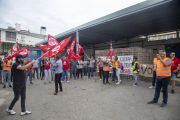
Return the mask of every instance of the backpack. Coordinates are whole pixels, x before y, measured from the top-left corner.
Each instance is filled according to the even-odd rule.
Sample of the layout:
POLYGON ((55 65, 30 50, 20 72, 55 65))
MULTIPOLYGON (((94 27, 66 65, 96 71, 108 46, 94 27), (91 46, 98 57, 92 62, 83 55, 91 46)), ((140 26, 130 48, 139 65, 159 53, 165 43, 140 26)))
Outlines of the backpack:
POLYGON ((121 70, 123 70, 124 69, 123 64, 121 70))
POLYGON ((137 72, 140 72, 140 67, 138 63, 137 72))

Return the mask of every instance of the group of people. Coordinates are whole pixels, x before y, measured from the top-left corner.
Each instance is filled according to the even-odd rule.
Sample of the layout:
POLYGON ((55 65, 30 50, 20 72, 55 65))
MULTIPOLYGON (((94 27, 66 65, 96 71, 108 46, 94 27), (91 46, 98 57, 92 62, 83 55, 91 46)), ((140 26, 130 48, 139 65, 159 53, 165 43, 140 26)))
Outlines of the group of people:
MULTIPOLYGON (((117 79, 117 83, 115 84, 120 84, 121 80, 120 79, 120 75, 122 68, 123 70, 123 65, 121 63, 118 59, 117 55, 115 55, 113 60, 110 60, 108 56, 107 59, 104 61, 103 62, 99 56, 97 64, 98 65, 100 78, 99 80, 102 80, 103 78, 103 84, 109 84, 108 77, 109 79, 109 75, 110 67, 112 67, 113 74, 112 77, 112 81, 115 81, 116 77, 117 79), (105 81, 106 78, 106 83, 105 81)), ((132 62, 133 70, 132 69, 133 76, 135 80, 135 84, 134 82, 133 86, 137 86, 137 80, 138 66, 139 64, 137 60, 137 57, 134 57, 132 62)))
MULTIPOLYGON (((68 81, 68 69, 70 68, 70 80, 74 75, 74 79, 76 79, 77 73, 81 73, 81 79, 82 77, 82 69, 83 69, 82 65, 87 68, 87 64, 89 64, 88 72, 88 78, 94 79, 93 78, 93 73, 95 61, 92 55, 91 59, 87 56, 90 62, 86 61, 79 61, 75 59, 71 60, 68 64, 66 57, 60 58, 59 56, 55 56, 52 62, 50 62, 49 58, 42 58, 41 63, 41 78, 42 80, 44 75, 45 85, 46 83, 46 76, 48 72, 49 78, 49 83, 51 83, 50 80, 50 69, 52 66, 51 77, 55 77, 55 90, 54 95, 57 95, 58 91, 58 85, 59 83, 60 92, 63 92, 62 83, 66 77, 67 83, 68 81), (70 67, 69 66, 70 63, 70 67)), ((169 59, 166 56, 166 52, 162 50, 161 50, 157 56, 158 57, 154 59, 153 69, 154 69, 152 86, 149 88, 154 88, 155 86, 155 80, 156 82, 155 94, 153 100, 148 102, 148 104, 150 104, 157 103, 160 95, 160 91, 162 87, 163 97, 163 103, 161 104, 161 108, 167 105, 168 93, 168 86, 171 78, 172 82, 172 89, 171 93, 174 93, 175 82, 176 76, 177 71, 180 69, 180 64, 179 60, 175 58, 175 54, 176 53, 172 52, 169 59)), ((19 95, 21 95, 21 106, 22 110, 21 115, 29 114, 32 112, 25 109, 26 86, 27 76, 33 76, 32 74, 36 71, 33 67, 37 65, 39 66, 38 60, 36 58, 31 62, 30 63, 30 58, 28 58, 27 62, 24 63, 24 56, 20 55, 16 55, 16 61, 13 65, 7 60, 1 61, 2 58, 0 58, 1 63, 1 67, 4 69, 3 74, 9 74, 8 70, 9 71, 12 69, 14 98, 11 103, 7 110, 8 113, 13 114, 17 114, 12 109, 19 98, 19 95)), ((123 66, 120 61, 119 61, 117 56, 114 56, 114 57, 113 61, 108 58, 104 61, 102 61, 100 57, 97 63, 99 67, 100 80, 104 79, 103 80, 103 84, 107 84, 109 83, 108 79, 109 75, 110 67, 111 65, 113 69, 113 77, 112 81, 114 81, 116 77, 117 79, 117 83, 115 84, 120 84, 121 80, 120 79, 120 73, 123 66), (102 77, 103 74, 103 79, 102 77), (106 83, 105 81, 106 78, 106 83)), ((139 64, 137 58, 138 57, 134 57, 132 63, 133 68, 132 71, 133 75, 135 79, 135 82, 133 86, 137 86, 137 80, 138 68, 139 64)), ((38 77, 38 68, 37 70, 37 79, 38 77)), ((32 83, 32 79, 30 79, 30 83, 32 83)), ((84 73, 84 75, 87 75, 87 73, 84 73)), ((9 81, 9 86, 11 85, 9 81)), ((79 74, 78 77, 79 79, 79 74)))

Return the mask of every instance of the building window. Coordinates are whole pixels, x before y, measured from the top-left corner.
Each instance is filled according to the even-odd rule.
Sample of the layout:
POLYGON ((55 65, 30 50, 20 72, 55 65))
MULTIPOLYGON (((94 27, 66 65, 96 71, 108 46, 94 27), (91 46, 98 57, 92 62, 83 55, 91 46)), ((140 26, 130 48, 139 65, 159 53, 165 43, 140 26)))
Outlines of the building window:
POLYGON ((165 33, 150 35, 148 37, 148 41, 152 41, 161 40, 165 40, 177 38, 177 34, 175 30, 174 32, 165 33))
POLYGON ((6 41, 16 41, 16 33, 14 32, 10 32, 6 31, 6 41))

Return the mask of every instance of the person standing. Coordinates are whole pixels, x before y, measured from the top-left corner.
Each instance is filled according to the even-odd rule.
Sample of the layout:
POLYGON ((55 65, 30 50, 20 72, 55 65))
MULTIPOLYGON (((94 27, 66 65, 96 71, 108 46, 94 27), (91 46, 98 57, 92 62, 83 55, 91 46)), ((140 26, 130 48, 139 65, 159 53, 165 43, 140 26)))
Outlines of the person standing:
MULTIPOLYGON (((3 84, 4 84, 3 88, 6 88, 6 79, 8 79, 9 85, 9 87, 13 87, 11 85, 11 69, 12 65, 10 60, 6 59, 2 62, 1 66, 3 70, 3 84)), ((6 56, 5 55, 5 57, 6 57, 6 56)))
POLYGON ((67 59, 65 58, 67 57, 63 57, 62 63, 63 67, 62 80, 61 82, 64 82, 65 75, 66 76, 66 80, 69 84, 68 75, 68 68, 69 68, 67 59))
POLYGON ((148 102, 148 104, 152 104, 157 103, 159 98, 160 94, 161 87, 163 87, 163 103, 159 106, 164 107, 167 105, 168 93, 168 86, 170 81, 171 73, 171 61, 170 59, 166 57, 166 52, 164 50, 160 50, 159 53, 158 55, 157 53, 157 57, 158 59, 156 73, 157 77, 156 84, 155 94, 153 100, 148 102))
POLYGON ((121 80, 120 79, 120 74, 122 66, 122 65, 118 59, 117 55, 114 56, 114 61, 113 62, 116 67, 116 76, 118 79, 117 83, 115 84, 120 84, 121 80))
POLYGON ((70 59, 71 68, 70 79, 72 79, 72 74, 73 74, 75 81, 76 79, 76 73, 77 69, 76 64, 77 66, 77 60, 76 59, 72 59, 71 61, 70 59))
POLYGON ((78 78, 79 80, 79 75, 81 72, 81 80, 83 78, 82 73, 82 61, 78 60, 78 68, 77 66, 78 72, 78 78))
POLYGON ((114 59, 112 62, 112 67, 113 73, 113 77, 112 81, 115 81, 116 75, 116 69, 115 60, 115 56, 114 59))
POLYGON ((175 54, 173 51, 170 55, 171 61, 172 61, 171 68, 171 74, 172 88, 171 93, 174 94, 175 93, 174 89, 175 87, 176 73, 180 68, 180 63, 178 58, 175 58, 175 54))
POLYGON ((2 84, 2 68, 1 63, 2 65, 2 57, 0 57, 0 84, 2 84))
POLYGON ((40 77, 42 81, 44 77, 44 57, 42 57, 41 60, 40 73, 40 77))
POLYGON ((110 68, 110 63, 111 65, 110 61, 106 60, 103 67, 104 76, 103 77, 103 84, 104 84, 108 83, 106 84, 109 84, 108 80, 110 68), (105 79, 106 79, 106 83, 105 83, 105 79))
POLYGON ((50 72, 50 66, 51 62, 50 62, 48 57, 47 57, 43 60, 45 60, 44 63, 44 74, 45 72, 44 81, 45 81, 44 84, 46 84, 46 78, 48 72, 49 82, 50 84, 51 82, 50 77, 51 79, 50 72))
MULTIPOLYGON (((32 72, 33 65, 31 65, 30 68, 29 72, 26 72, 26 76, 25 80, 27 84, 27 79, 29 75, 30 84, 34 84, 32 82, 32 78, 33 70, 32 72)), ((30 63, 30 58, 28 58, 27 62, 24 64, 26 65, 30 63)))
POLYGON ((98 80, 102 80, 102 76, 104 75, 103 70, 103 66, 104 62, 102 60, 101 62, 101 58, 98 58, 99 60, 97 63, 97 64, 99 68, 100 79, 98 80))
POLYGON ((156 75, 157 63, 158 59, 156 58, 154 58, 153 63, 153 73, 152 86, 149 87, 150 89, 155 88, 156 75))
POLYGON ((138 74, 137 69, 139 64, 137 60, 137 57, 134 57, 133 59, 132 66, 133 64, 133 69, 132 70, 133 76, 135 80, 135 84, 134 82, 133 86, 137 86, 137 72, 138 74))
POLYGON ((62 67, 62 61, 59 56, 56 56, 55 60, 55 64, 53 64, 53 67, 56 68, 55 71, 55 90, 54 95, 57 95, 58 91, 58 84, 59 82, 60 92, 63 92, 63 90, 61 82, 62 72, 63 72, 62 67))
POLYGON ((35 59, 37 59, 35 56, 33 61, 37 61, 33 64, 34 75, 33 73, 33 77, 35 80, 35 71, 37 75, 37 79, 39 79, 38 76, 39 63, 39 61, 35 59))
POLYGON ((7 112, 12 115, 16 114, 17 113, 13 111, 13 108, 15 104, 18 100, 20 95, 21 95, 21 116, 25 115, 26 114, 31 114, 31 111, 27 111, 25 107, 26 90, 25 72, 26 71, 28 72, 30 66, 34 64, 37 61, 33 61, 28 64, 24 66, 23 65, 24 59, 25 57, 20 54, 16 56, 16 61, 13 65, 12 67, 13 79, 14 80, 13 83, 14 98, 11 103, 9 107, 7 108, 6 112, 7 112))
POLYGON ((51 80, 53 81, 55 77, 55 68, 53 68, 53 64, 55 64, 55 57, 54 57, 51 63, 51 67, 52 65, 51 70, 51 80))
POLYGON ((89 65, 88 74, 88 78, 90 78, 90 72, 91 74, 91 79, 93 79, 93 73, 95 61, 93 56, 91 56, 91 60, 87 55, 88 54, 85 54, 87 58, 88 58, 90 62, 89 65))
POLYGON ((84 76, 87 76, 87 63, 88 63, 84 57, 83 66, 84 76))

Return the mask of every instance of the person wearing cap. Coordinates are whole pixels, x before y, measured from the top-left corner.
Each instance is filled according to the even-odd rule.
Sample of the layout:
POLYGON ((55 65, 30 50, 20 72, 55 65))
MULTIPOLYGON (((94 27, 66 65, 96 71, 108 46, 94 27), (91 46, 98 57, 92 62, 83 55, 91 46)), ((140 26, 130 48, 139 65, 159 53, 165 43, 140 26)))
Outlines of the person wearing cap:
POLYGON ((137 57, 134 57, 132 63, 133 69, 132 70, 133 76, 135 80, 135 84, 134 82, 133 86, 137 86, 137 75, 138 71, 137 73, 137 68, 139 64, 137 60, 137 57))
POLYGON ((100 60, 98 61, 97 64, 99 68, 99 72, 100 78, 99 80, 102 80, 102 76, 104 75, 103 72, 103 66, 104 62, 102 61, 101 60, 100 56, 98 59, 100 60))
POLYGON ((158 55, 157 53, 157 57, 158 59, 156 73, 157 77, 156 84, 155 94, 153 100, 148 102, 148 104, 152 104, 157 103, 160 95, 160 91, 163 86, 163 103, 159 106, 164 107, 167 105, 168 93, 168 86, 170 81, 171 73, 171 61, 170 59, 166 57, 166 52, 164 50, 160 50, 159 53, 158 55))
POLYGON ((157 62, 158 60, 156 56, 153 61, 153 73, 152 86, 149 87, 150 89, 155 88, 156 74, 157 62))
MULTIPOLYGON (((3 88, 6 88, 6 79, 8 79, 9 87, 13 87, 11 85, 11 69, 12 65, 10 60, 6 59, 2 62, 1 66, 3 71, 3 84, 4 84, 3 88)), ((4 56, 7 57, 7 55, 4 56)))
POLYGON ((32 111, 27 111, 25 107, 26 90, 26 83, 25 78, 26 78, 25 74, 25 70, 27 72, 29 72, 30 66, 36 62, 37 61, 33 61, 26 65, 22 64, 24 63, 24 60, 25 56, 24 56, 20 54, 16 56, 16 61, 13 65, 12 68, 13 80, 13 84, 14 98, 11 103, 9 107, 7 108, 6 112, 7 112, 12 115, 16 114, 17 113, 13 111, 13 108, 16 102, 18 101, 20 95, 21 97, 21 116, 25 115, 26 114, 30 114, 31 112, 32 111))

